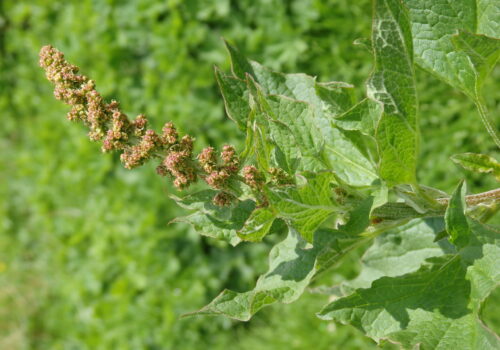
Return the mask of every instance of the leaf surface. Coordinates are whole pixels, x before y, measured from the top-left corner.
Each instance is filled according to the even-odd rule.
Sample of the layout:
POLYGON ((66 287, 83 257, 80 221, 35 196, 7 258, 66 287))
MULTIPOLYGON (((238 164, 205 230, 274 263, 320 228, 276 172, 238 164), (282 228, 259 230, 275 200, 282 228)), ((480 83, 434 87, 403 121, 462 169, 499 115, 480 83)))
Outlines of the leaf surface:
POLYGON ((221 207, 215 206, 212 202, 212 198, 218 192, 211 190, 205 190, 187 196, 182 198, 171 196, 179 205, 187 209, 193 209, 197 211, 187 216, 175 218, 172 222, 182 222, 191 224, 196 231, 201 235, 210 237, 225 241, 234 246, 238 244, 241 240, 237 235, 237 231, 241 230, 255 208, 255 202, 250 200, 240 201, 235 205, 228 207, 221 207))
POLYGON ((215 76, 224 101, 226 112, 229 118, 235 122, 241 130, 246 131, 247 121, 250 111, 248 96, 247 86, 245 81, 240 79, 223 73, 216 66, 215 71, 215 76))
POLYGON ((466 245, 469 241, 470 231, 469 225, 465 215, 466 205, 465 197, 466 193, 466 187, 463 181, 457 186, 450 199, 445 214, 446 229, 450 236, 450 241, 458 247, 460 248, 466 245))
POLYGON ((314 233, 327 218, 334 213, 337 208, 332 199, 332 190, 329 185, 333 179, 332 173, 324 173, 315 175, 311 174, 306 176, 306 183, 297 187, 293 187, 279 191, 269 192, 269 199, 273 208, 277 211, 277 215, 295 228, 306 241, 312 242, 314 233))
POLYGON ((375 63, 375 68, 367 84, 367 91, 368 97, 380 103, 383 109, 383 113, 378 123, 376 131, 376 139, 380 149, 380 176, 388 182, 389 186, 405 183, 415 183, 416 159, 418 148, 419 136, 417 114, 417 102, 413 64, 413 48, 409 18, 405 6, 398 0, 375 0, 372 30, 372 41, 375 63))
POLYGON ((464 168, 468 170, 483 173, 492 173, 499 182, 500 180, 500 164, 497 160, 490 156, 484 154, 466 153, 458 154, 451 157, 452 161, 460 165, 464 168))
POLYGON ((246 221, 244 225, 237 233, 239 238, 245 241, 250 241, 254 242, 259 241, 268 233, 273 223, 276 218, 276 213, 272 209, 268 208, 256 208, 251 214, 246 221))
POLYGON ((281 242, 272 248, 269 255, 269 268, 266 273, 260 276, 253 290, 240 293, 226 289, 210 303, 198 311, 187 315, 224 315, 242 321, 247 321, 259 310, 263 307, 277 302, 290 303, 299 298, 319 269, 319 259, 326 254, 331 257, 330 263, 338 261, 329 254, 330 249, 335 250, 337 258, 341 257, 356 240, 351 239, 345 250, 341 249, 339 243, 345 236, 328 230, 319 230, 315 233, 313 245, 307 243, 294 228, 289 228, 288 236, 281 242))
POLYGON ((417 219, 409 226, 388 233, 378 239, 376 245, 367 251, 361 275, 345 288, 349 295, 334 301, 325 307, 319 314, 321 318, 352 324, 377 341, 385 339, 400 343, 404 349, 412 349, 418 345, 422 349, 447 349, 455 347, 462 349, 497 349, 500 344, 499 338, 482 324, 479 318, 480 305, 500 281, 500 266, 495 262, 500 253, 500 237, 494 229, 469 219, 472 234, 469 243, 458 252, 445 240, 434 242, 433 237, 443 226, 441 219, 433 219, 434 223, 426 228, 430 221, 417 219))
POLYGON ((458 0, 451 2, 444 0, 403 0, 409 9, 415 56, 415 62, 423 68, 467 95, 476 103, 481 117, 488 131, 500 148, 500 140, 497 135, 494 121, 490 120, 485 104, 482 100, 482 89, 485 78, 494 66, 500 56, 499 5, 493 0, 458 0))
MULTIPOLYGON (((355 129, 345 130, 335 124, 334 117, 343 114, 353 106, 353 95, 349 84, 338 82, 318 83, 315 78, 304 74, 285 74, 267 69, 257 62, 245 60, 235 47, 229 47, 232 59, 234 79, 238 80, 245 74, 248 91, 251 97, 249 102, 253 111, 254 118, 247 134, 248 153, 253 153, 264 171, 272 160, 270 154, 274 152, 276 164, 292 174, 296 171, 310 171, 333 170, 342 181, 353 186, 370 186, 377 178, 372 147, 361 136, 361 132, 355 129), (275 150, 269 152, 270 143, 275 145, 275 150)), ((234 94, 235 101, 229 101, 231 95, 227 93, 226 107, 231 118, 236 120, 234 109, 241 104, 242 98, 234 94)), ((239 108, 246 115, 246 110, 239 108)))

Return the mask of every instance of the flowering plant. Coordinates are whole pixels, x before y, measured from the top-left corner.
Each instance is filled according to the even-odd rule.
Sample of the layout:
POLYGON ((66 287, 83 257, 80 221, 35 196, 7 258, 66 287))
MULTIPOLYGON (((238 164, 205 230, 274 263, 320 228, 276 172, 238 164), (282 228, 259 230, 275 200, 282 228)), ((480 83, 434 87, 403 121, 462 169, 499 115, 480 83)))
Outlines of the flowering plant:
MULTIPOLYGON (((284 74, 270 70, 242 56, 237 49, 227 44, 233 70, 229 75, 216 68, 215 73, 228 115, 246 136, 245 147, 239 154, 232 145, 224 145, 219 155, 211 146, 194 155, 194 139, 188 135, 180 137, 173 123, 167 122, 159 134, 147 127, 147 118, 141 114, 132 121, 123 113, 116 101, 105 102, 92 81, 65 60, 63 54, 50 46, 43 47, 40 54, 40 64, 55 87, 55 97, 72 106, 67 119, 81 121, 89 127, 91 140, 101 140, 103 151, 120 151, 124 167, 131 169, 151 159, 158 159, 157 173, 172 178, 177 189, 185 189, 201 178, 210 188, 182 197, 172 197, 178 204, 195 213, 175 220, 192 224, 201 234, 236 244, 242 241, 259 242, 268 234, 286 234, 286 238, 271 249, 268 271, 259 278, 253 290, 241 293, 225 290, 209 304, 193 314, 221 314, 240 320, 248 320, 262 307, 277 302, 289 303, 295 301, 316 277, 334 266, 346 254, 370 241, 375 241, 363 257, 361 275, 327 291, 335 298, 318 313, 319 318, 353 324, 377 341, 388 339, 406 348, 435 348, 439 344, 461 344, 462 348, 496 349, 500 346, 499 339, 478 319, 484 300, 500 282, 500 269, 496 261, 500 256, 500 231, 485 223, 499 210, 500 188, 469 196, 462 181, 451 194, 418 183, 416 176, 420 138, 414 68, 418 65, 462 91, 473 100, 485 125, 496 144, 500 143, 481 96, 484 80, 500 56, 499 34, 489 16, 483 15, 472 33, 467 18, 457 14, 469 13, 468 4, 459 0, 460 11, 451 13, 447 7, 433 8, 428 16, 421 16, 424 1, 375 0, 371 47, 374 57, 374 70, 367 83, 367 97, 356 102, 349 84, 339 82, 321 83, 304 74, 284 74), (454 18, 453 23, 441 22, 443 17, 454 18)), ((452 160, 469 170, 500 176, 500 163, 488 155, 467 153, 454 156, 452 160)))

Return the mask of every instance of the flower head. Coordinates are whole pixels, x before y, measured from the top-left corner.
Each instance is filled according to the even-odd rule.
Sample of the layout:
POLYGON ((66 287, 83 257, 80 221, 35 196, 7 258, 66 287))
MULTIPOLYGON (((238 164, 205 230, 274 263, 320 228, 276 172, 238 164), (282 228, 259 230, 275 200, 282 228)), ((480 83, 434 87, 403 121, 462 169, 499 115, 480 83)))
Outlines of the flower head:
POLYGON ((258 190, 262 189, 265 183, 265 176, 254 166, 245 166, 243 169, 243 174, 244 180, 247 185, 253 189, 258 190))

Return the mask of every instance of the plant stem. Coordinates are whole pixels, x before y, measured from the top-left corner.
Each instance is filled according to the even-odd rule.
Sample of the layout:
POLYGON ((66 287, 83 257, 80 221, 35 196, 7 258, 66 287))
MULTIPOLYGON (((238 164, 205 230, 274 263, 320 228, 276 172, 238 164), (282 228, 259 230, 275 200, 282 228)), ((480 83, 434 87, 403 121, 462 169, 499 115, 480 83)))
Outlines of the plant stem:
MULTIPOLYGON (((381 234, 389 230, 405 224, 410 220, 416 218, 443 216, 449 202, 449 198, 439 198, 435 200, 440 204, 440 208, 421 214, 408 205, 402 202, 391 202, 387 203, 382 206, 375 209, 372 214, 372 218, 383 219, 382 222, 369 227, 365 233, 361 234, 362 238, 332 257, 330 261, 324 262, 323 267, 316 272, 313 280, 340 261, 342 257, 381 234)), ((466 196, 466 201, 468 205, 476 205, 481 203, 494 202, 500 204, 500 188, 489 191, 466 196)))
MULTIPOLYGON (((471 195, 467 195, 465 198, 468 205, 476 205, 485 202, 494 201, 492 200, 496 201, 500 200, 500 188, 499 188, 485 192, 480 193, 471 195)), ((439 198, 438 201, 440 204, 447 205, 450 199, 446 198, 439 198)))
MULTIPOLYGON (((396 220, 408 218, 416 218, 436 216, 440 216, 444 215, 447 206, 449 202, 449 198, 438 198, 437 201, 440 205, 440 207, 422 214, 419 213, 410 206, 402 202, 393 202, 387 203, 382 206, 377 208, 373 211, 372 216, 375 219, 392 220, 396 220)), ((500 202, 500 188, 481 193, 466 196, 466 203, 470 206, 493 201, 500 202)))

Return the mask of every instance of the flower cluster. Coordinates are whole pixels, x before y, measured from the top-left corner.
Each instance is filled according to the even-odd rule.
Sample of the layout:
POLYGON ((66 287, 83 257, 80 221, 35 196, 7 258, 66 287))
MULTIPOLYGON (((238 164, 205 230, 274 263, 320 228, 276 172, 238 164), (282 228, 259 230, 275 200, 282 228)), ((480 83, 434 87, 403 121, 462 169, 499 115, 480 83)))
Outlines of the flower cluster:
POLYGON ((282 169, 281 168, 271 167, 268 172, 271 176, 271 183, 276 186, 287 186, 294 185, 295 183, 293 177, 291 176, 282 169))
POLYGON ((245 166, 243 169, 243 175, 245 183, 251 188, 255 190, 261 190, 264 185, 266 180, 264 175, 254 166, 245 166))
MULTIPOLYGON (((67 62, 62 53, 49 45, 42 48, 40 52, 40 66, 45 70, 47 79, 55 85, 54 96, 72 107, 66 118, 72 121, 80 121, 89 127, 89 138, 94 141, 102 141, 102 151, 121 151, 120 159, 126 168, 132 169, 155 157, 161 161, 156 170, 159 175, 172 177, 175 186, 180 189, 186 188, 201 177, 210 187, 219 191, 212 200, 216 205, 223 206, 229 205, 237 199, 231 190, 232 181, 242 181, 238 174, 240 167, 240 160, 233 146, 224 145, 219 157, 213 147, 206 147, 197 157, 192 156, 194 139, 188 135, 180 137, 173 123, 168 122, 163 126, 161 135, 147 128, 148 120, 143 114, 139 115, 132 121, 121 110, 117 101, 106 102, 95 87, 95 82, 84 75, 78 74, 79 68, 67 62)), ((246 166, 243 170, 243 181, 254 190, 261 192, 266 180, 264 175, 252 166, 246 166)), ((283 170, 274 168, 270 172, 272 181, 278 184, 289 184, 291 179, 283 170)))
POLYGON ((220 154, 220 162, 215 152, 214 148, 210 147, 205 148, 197 157, 203 171, 207 174, 203 176, 206 183, 212 188, 218 190, 222 190, 213 199, 214 204, 221 206, 228 205, 234 200, 234 196, 229 193, 230 180, 236 178, 240 168, 240 161, 233 146, 225 145, 220 154))
POLYGON ((164 125, 162 135, 158 135, 155 131, 147 128, 147 118, 141 114, 132 121, 121 110, 117 101, 106 103, 100 94, 95 88, 95 82, 82 75, 78 74, 79 69, 65 60, 63 54, 51 46, 44 46, 40 53, 40 66, 45 69, 48 80, 55 84, 54 94, 57 99, 61 100, 72 107, 67 116, 69 120, 80 120, 89 127, 89 138, 95 141, 102 140, 103 144, 102 151, 122 151, 120 158, 126 168, 130 169, 141 165, 151 158, 164 158, 162 163, 156 170, 161 175, 169 175, 175 178, 174 183, 176 187, 183 188, 196 181, 196 169, 192 160, 193 140, 188 134, 179 141, 177 132, 173 124, 169 122, 164 125))

